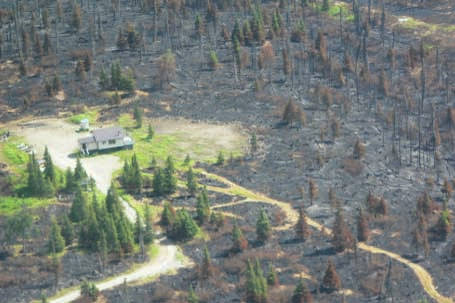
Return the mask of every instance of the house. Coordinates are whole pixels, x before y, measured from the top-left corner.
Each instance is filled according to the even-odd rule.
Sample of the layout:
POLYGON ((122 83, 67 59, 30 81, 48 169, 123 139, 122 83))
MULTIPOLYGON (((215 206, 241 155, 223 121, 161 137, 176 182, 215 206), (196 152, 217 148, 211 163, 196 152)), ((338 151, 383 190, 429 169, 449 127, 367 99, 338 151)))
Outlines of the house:
POLYGON ((78 140, 80 151, 84 154, 89 154, 96 151, 101 151, 118 148, 133 148, 134 142, 131 137, 128 136, 125 130, 122 127, 114 126, 111 127, 101 128, 92 131, 92 135, 88 137, 82 138, 78 140))

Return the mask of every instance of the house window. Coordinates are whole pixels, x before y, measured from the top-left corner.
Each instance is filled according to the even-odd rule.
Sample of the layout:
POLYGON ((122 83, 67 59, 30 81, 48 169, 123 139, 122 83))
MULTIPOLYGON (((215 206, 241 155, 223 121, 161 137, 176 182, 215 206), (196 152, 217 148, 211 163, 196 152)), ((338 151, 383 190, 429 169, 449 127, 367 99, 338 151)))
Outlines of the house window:
POLYGON ((102 141, 102 144, 105 145, 106 143, 106 141, 102 141))
POLYGON ((111 145, 116 143, 116 141, 114 138, 113 140, 109 140, 108 143, 111 145))

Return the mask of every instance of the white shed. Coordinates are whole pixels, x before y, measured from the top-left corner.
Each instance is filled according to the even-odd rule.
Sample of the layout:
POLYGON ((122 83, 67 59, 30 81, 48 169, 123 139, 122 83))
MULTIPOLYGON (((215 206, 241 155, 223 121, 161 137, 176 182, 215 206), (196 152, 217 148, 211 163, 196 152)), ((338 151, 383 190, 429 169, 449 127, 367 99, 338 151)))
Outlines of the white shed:
POLYGON ((80 123, 80 130, 89 130, 89 120, 86 118, 85 118, 81 120, 80 123))

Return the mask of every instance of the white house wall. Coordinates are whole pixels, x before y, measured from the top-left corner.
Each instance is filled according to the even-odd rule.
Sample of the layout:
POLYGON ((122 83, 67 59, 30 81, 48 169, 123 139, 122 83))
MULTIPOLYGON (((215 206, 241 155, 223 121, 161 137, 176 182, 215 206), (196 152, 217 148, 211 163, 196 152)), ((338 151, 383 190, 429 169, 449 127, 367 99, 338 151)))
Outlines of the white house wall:
POLYGON ((116 143, 114 144, 109 144, 109 142, 107 140, 105 141, 98 142, 98 149, 101 150, 109 149, 114 148, 122 147, 124 146, 123 139, 116 139, 116 143))

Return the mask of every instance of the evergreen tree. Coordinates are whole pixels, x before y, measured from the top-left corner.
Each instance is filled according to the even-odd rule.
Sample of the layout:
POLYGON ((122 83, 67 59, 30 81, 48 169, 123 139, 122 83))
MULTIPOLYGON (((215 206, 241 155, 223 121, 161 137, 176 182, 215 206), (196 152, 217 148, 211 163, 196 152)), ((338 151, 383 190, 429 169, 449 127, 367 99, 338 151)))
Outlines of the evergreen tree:
POLYGON ((72 222, 81 222, 88 217, 88 205, 86 197, 83 193, 81 188, 77 185, 75 197, 71 206, 69 217, 70 218, 72 222))
POLYGON ((45 148, 44 155, 45 166, 44 171, 44 175, 50 182, 55 183, 56 180, 55 171, 51 157, 48 151, 47 145, 45 148))
POLYGON ((105 230, 106 236, 106 240, 108 244, 108 250, 115 253, 120 254, 121 252, 120 243, 118 239, 116 225, 115 227, 114 221, 111 214, 107 214, 106 225, 105 230))
POLYGON ((155 157, 153 156, 150 164, 150 168, 155 169, 157 166, 157 162, 155 157))
POLYGON ((328 264, 321 286, 322 290, 328 292, 332 292, 340 289, 341 287, 341 281, 335 269, 335 267, 331 260, 329 258, 328 263, 328 264))
POLYGON ((176 213, 175 211, 170 204, 171 203, 165 202, 164 205, 160 223, 163 226, 168 227, 172 226, 175 221, 176 217, 176 213))
POLYGON ((326 12, 329 11, 330 7, 330 5, 329 0, 323 0, 323 2, 321 10, 326 12))
POLYGON ((205 188, 204 188, 201 193, 198 197, 197 200, 196 211, 197 215, 197 219, 199 223, 199 225, 203 225, 206 221, 207 222, 210 217, 210 209, 207 192, 205 188))
POLYGON ((203 253, 203 257, 201 269, 201 277, 204 279, 208 278, 212 273, 212 267, 210 254, 208 249, 206 245, 203 253))
POLYGON ((243 44, 244 40, 243 32, 241 27, 237 19, 236 21, 231 35, 231 39, 232 41, 236 40, 241 44, 243 44))
POLYGON ((300 278, 298 283, 294 291, 292 298, 292 303, 312 303, 313 299, 311 293, 308 289, 302 278, 300 278))
POLYGON ((65 241, 61 234, 60 226, 58 225, 56 220, 54 219, 56 218, 52 218, 51 221, 51 229, 49 237, 48 246, 48 252, 51 253, 57 253, 62 252, 65 246, 65 241))
POLYGON ((193 239, 196 234, 198 233, 199 229, 197 225, 193 219, 190 215, 185 209, 177 210, 175 221, 169 231, 169 237, 176 240, 187 241, 193 239))
POLYGON ((134 111, 133 115, 136 122, 136 128, 141 128, 142 126, 143 111, 139 107, 136 103, 134 107, 134 111))
POLYGON ((137 160, 136 154, 133 154, 132 161, 131 159, 132 177, 131 175, 132 179, 131 182, 135 192, 140 192, 142 188, 143 182, 142 176, 138 161, 137 160))
POLYGON ((84 248, 90 251, 95 252, 99 251, 98 245, 101 238, 101 230, 96 217, 93 207, 88 207, 88 217, 84 221, 81 227, 79 240, 79 244, 84 248))
POLYGON ((62 220, 61 227, 61 234, 63 237, 65 241, 65 245, 68 246, 72 244, 74 237, 74 229, 70 220, 69 221, 69 217, 66 215, 64 215, 62 220))
POLYGON ((109 78, 104 68, 105 67, 102 67, 99 78, 99 84, 101 88, 101 89, 105 90, 109 88, 110 83, 109 82, 109 78))
POLYGON ((103 268, 103 270, 108 257, 108 248, 106 236, 104 230, 101 230, 99 243, 98 244, 99 250, 99 254, 102 261, 103 268))
POLYGON ((122 216, 119 222, 117 222, 117 229, 119 242, 123 252, 125 253, 129 253, 133 251, 133 241, 134 243, 133 235, 130 224, 129 223, 126 218, 122 216))
POLYGON ((65 190, 67 193, 71 193, 75 191, 77 187, 76 183, 74 179, 74 176, 70 168, 68 167, 65 173, 65 190))
POLYGON ((210 218, 210 224, 215 226, 216 230, 217 230, 222 227, 225 223, 225 218, 222 212, 215 212, 211 211, 210 218))
POLYGON ((81 184, 80 183, 83 179, 87 177, 87 174, 84 168, 83 169, 79 156, 77 159, 76 166, 74 172, 74 179, 77 183, 81 184))
POLYGON ((140 168, 137 159, 136 154, 133 154, 131 161, 131 166, 128 161, 129 160, 125 160, 125 161, 121 177, 122 186, 123 185, 127 192, 132 193, 140 193, 143 185, 143 180, 140 168))
POLYGON ((311 231, 307 223, 305 214, 304 213, 303 207, 301 207, 299 213, 299 217, 298 221, 295 226, 296 238, 301 241, 304 241, 310 237, 311 231))
POLYGON ((152 220, 150 208, 149 204, 146 204, 144 214, 145 225, 144 236, 144 242, 145 244, 149 244, 153 242, 154 236, 152 225, 152 220))
POLYGON ((247 261, 246 280, 246 301, 249 302, 257 302, 257 291, 258 293, 257 286, 257 277, 252 264, 250 260, 247 261))
POLYGON ((162 169, 158 167, 155 172, 153 177, 152 186, 154 195, 159 196, 160 196, 165 193, 164 182, 163 170, 162 169))
POLYGON ((144 236, 144 227, 143 223, 139 214, 137 212, 136 216, 136 220, 134 228, 134 240, 136 243, 140 243, 140 238, 144 236))
POLYGON ((46 296, 47 295, 42 294, 44 295, 41 295, 41 303, 48 303, 49 302, 46 296))
POLYGON ((224 164, 225 161, 224 156, 222 151, 220 151, 217 158, 216 165, 220 165, 220 166, 224 164))
POLYGON ((264 277, 261 266, 257 258, 254 266, 249 259, 247 263, 246 280, 247 302, 260 303, 267 302, 267 281, 264 277))
POLYGON ((111 213, 114 219, 118 219, 122 211, 122 210, 118 194, 116 189, 114 185, 112 184, 111 184, 106 197, 106 208, 109 213, 111 213))
POLYGON ((188 191, 192 197, 196 193, 197 189, 197 181, 192 169, 192 167, 190 167, 187 173, 186 183, 188 191))
POLYGON ((250 140, 251 150, 253 153, 256 152, 258 147, 257 142, 257 138, 255 133, 253 133, 250 140))
POLYGON ((256 223, 256 231, 258 243, 259 242, 263 244, 270 238, 271 233, 271 229, 268 215, 267 214, 264 209, 261 209, 261 211, 259 215, 259 217, 256 223))
POLYGON ((147 138, 148 140, 152 140, 153 136, 154 136, 154 132, 152 127, 150 123, 148 126, 148 131, 147 138))
POLYGON ((175 176, 175 169, 172 157, 168 155, 166 162, 166 166, 164 170, 164 177, 163 181, 164 193, 169 194, 171 194, 175 192, 177 187, 177 180, 175 176))
POLYGON ((52 82, 52 89, 56 92, 58 92, 62 90, 63 89, 62 86, 61 82, 57 74, 55 72, 52 82))
POLYGON ((267 277, 267 284, 270 286, 278 286, 279 284, 279 283, 276 271, 274 267, 270 263, 269 270, 267 277))
POLYGON ((190 164, 191 160, 189 153, 188 155, 187 153, 183 163, 186 167, 187 166, 190 164))
POLYGON ((232 237, 233 245, 231 250, 236 253, 241 252, 247 248, 248 244, 248 242, 244 236, 241 230, 238 226, 237 222, 234 222, 233 230, 232 233, 232 237))
POLYGON ((38 163, 33 152, 29 158, 29 162, 27 166, 28 177, 27 182, 27 192, 29 195, 43 197, 51 197, 54 193, 54 189, 52 183, 48 179, 44 178, 38 163))
POLYGON ((188 303, 199 303, 199 299, 198 297, 195 293, 192 287, 193 286, 190 286, 188 298, 188 303))
POLYGON ((441 240, 445 241, 447 238, 452 228, 450 220, 449 210, 445 210, 443 211, 442 211, 438 220, 435 227, 435 231, 436 231, 441 240))

